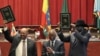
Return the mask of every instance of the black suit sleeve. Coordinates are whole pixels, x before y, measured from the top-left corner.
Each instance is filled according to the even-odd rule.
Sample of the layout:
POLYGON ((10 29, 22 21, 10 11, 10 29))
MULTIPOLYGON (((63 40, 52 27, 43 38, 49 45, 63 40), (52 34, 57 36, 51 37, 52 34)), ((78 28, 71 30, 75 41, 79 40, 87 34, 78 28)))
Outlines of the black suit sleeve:
POLYGON ((69 42, 70 40, 70 36, 64 37, 63 33, 62 32, 58 32, 58 35, 61 41, 65 42, 69 42))
POLYGON ((64 44, 62 44, 59 46, 59 50, 54 53, 54 56, 65 56, 65 53, 64 44))
POLYGON ((82 42, 87 43, 88 42, 90 37, 91 37, 91 34, 86 32, 85 32, 83 36, 81 33, 80 33, 76 31, 74 35, 76 38, 77 36, 77 40, 78 39, 82 42))
POLYGON ((34 51, 33 55, 36 56, 37 56, 37 52, 36 43, 35 41, 33 47, 33 53, 34 51))
POLYGON ((12 43, 13 39, 14 38, 10 36, 10 30, 6 30, 6 31, 3 30, 4 35, 7 40, 11 43, 12 43))
POLYGON ((42 56, 47 56, 47 51, 45 46, 43 44, 42 49, 42 56))

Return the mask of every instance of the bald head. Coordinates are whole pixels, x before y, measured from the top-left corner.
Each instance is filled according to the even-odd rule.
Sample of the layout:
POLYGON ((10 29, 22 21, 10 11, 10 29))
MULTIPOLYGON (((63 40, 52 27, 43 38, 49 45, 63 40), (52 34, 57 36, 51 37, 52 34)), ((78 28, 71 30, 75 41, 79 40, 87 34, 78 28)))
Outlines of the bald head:
POLYGON ((56 31, 53 29, 52 28, 49 32, 49 36, 50 40, 54 40, 56 37, 56 31))
POLYGON ((55 34, 55 30, 53 29, 52 28, 49 32, 49 34, 55 34))
POLYGON ((27 28, 23 28, 19 31, 22 32, 28 32, 28 29, 27 28))
POLYGON ((28 29, 27 28, 23 28, 20 30, 20 34, 22 38, 22 39, 26 39, 26 38, 28 34, 28 29))

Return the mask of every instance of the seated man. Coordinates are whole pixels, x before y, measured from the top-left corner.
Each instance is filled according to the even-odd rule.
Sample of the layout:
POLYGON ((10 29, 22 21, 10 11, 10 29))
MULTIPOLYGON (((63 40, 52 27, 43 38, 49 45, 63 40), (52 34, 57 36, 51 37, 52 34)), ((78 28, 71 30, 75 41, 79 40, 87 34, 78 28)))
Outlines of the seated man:
POLYGON ((46 51, 43 51, 43 52, 42 56, 65 56, 65 52, 64 54, 65 50, 64 47, 64 43, 59 40, 56 39, 56 37, 57 35, 55 30, 50 30, 49 35, 49 41, 45 41, 43 44, 44 48, 42 49, 46 51))

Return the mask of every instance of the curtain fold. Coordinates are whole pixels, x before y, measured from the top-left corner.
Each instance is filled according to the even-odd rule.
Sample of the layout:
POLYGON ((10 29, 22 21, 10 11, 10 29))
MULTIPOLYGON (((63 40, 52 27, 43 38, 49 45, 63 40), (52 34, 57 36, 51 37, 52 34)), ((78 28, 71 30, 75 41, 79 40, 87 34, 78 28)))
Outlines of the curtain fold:
MULTIPOLYGON (((15 23, 15 26, 22 25, 40 25, 40 22, 42 10, 42 2, 44 1, 40 0, 0 0, 0 8, 5 7, 3 6, 11 5, 11 7, 14 13, 16 20, 14 23, 15 23)), ((81 18, 89 25, 93 25, 94 21, 93 18, 93 14, 94 0, 68 0, 68 5, 69 11, 71 14, 71 22, 74 23, 79 19, 81 18)), ((51 21, 51 25, 57 25, 57 24, 60 20, 60 13, 62 8, 62 4, 63 0, 49 0, 50 14, 51 18, 50 16, 51 21)), ((0 15, 0 26, 3 25, 3 22, 1 14, 0 15)))

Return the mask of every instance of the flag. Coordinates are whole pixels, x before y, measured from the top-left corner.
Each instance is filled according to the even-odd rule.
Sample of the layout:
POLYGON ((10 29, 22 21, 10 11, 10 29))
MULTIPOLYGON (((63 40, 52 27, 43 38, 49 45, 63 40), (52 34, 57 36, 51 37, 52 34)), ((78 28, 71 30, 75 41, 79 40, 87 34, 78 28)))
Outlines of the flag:
POLYGON ((40 27, 44 29, 44 28, 48 27, 46 28, 51 29, 50 16, 49 8, 48 4, 48 0, 43 0, 42 13, 41 23, 40 27))
POLYGON ((17 34, 14 24, 12 23, 11 33, 10 34, 12 37, 16 35, 17 34))
POLYGON ((95 16, 94 20, 95 22, 94 21, 96 28, 100 29, 100 5, 99 7, 100 3, 100 0, 94 0, 94 13, 93 13, 95 16))
MULTIPOLYGON (((94 20, 96 22, 94 22, 97 29, 98 29, 98 34, 100 31, 100 0, 94 0, 94 13, 95 17, 94 20)), ((98 37, 99 37, 99 36, 98 35, 98 37)))
POLYGON ((100 0, 94 0, 94 11, 100 11, 100 5, 99 7, 100 3, 100 0))
POLYGON ((44 35, 47 36, 49 35, 47 34, 50 29, 51 29, 50 16, 49 5, 48 1, 50 0, 43 0, 42 11, 41 24, 40 26, 43 30, 44 35))
POLYGON ((98 13, 97 23, 97 27, 100 31, 100 12, 98 10, 97 15, 98 13))
POLYGON ((62 9, 61 13, 68 13, 68 0, 63 0, 63 4, 62 2, 63 6, 62 4, 62 9))

